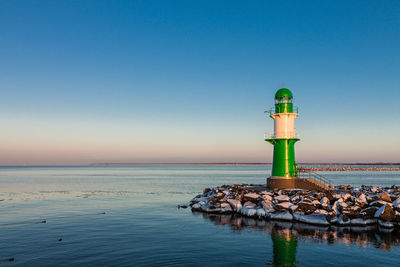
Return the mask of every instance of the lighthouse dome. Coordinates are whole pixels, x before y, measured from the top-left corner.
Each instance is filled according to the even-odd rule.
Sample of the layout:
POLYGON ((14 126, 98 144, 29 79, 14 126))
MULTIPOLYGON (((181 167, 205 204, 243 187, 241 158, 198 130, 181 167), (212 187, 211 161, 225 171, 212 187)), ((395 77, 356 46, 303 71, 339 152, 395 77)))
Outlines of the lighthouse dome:
POLYGON ((278 90, 275 95, 275 99, 291 99, 293 98, 293 94, 292 93, 289 89, 286 88, 282 88, 278 90))

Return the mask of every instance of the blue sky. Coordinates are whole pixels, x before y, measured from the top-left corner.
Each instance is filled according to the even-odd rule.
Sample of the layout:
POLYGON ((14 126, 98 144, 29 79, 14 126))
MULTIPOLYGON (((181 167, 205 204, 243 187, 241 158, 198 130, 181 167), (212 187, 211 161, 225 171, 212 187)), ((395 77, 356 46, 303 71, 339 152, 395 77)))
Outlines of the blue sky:
POLYGON ((262 113, 273 106, 273 95, 282 82, 293 91, 295 104, 301 109, 296 124, 302 140, 296 144, 297 162, 400 162, 400 105, 400 1, 0 1, 0 164, 82 164, 96 162, 271 162, 273 146, 263 141, 263 133, 273 131, 273 121, 262 113))

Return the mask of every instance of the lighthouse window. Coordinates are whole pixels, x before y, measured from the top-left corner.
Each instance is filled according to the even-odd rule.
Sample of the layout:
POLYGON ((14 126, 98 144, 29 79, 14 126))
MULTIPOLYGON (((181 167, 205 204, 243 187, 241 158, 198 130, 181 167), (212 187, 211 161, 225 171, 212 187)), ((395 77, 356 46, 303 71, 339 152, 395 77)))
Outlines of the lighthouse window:
POLYGON ((284 98, 280 99, 276 99, 275 102, 276 104, 285 103, 292 103, 292 99, 287 98, 284 98))

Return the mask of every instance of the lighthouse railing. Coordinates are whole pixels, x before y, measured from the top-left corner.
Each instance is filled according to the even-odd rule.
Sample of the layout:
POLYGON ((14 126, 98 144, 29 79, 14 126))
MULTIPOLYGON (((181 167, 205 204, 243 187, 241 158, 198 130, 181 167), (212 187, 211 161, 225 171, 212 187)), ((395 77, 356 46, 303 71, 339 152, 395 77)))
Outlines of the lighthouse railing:
POLYGON ((300 133, 296 131, 292 132, 289 132, 284 135, 276 135, 275 132, 268 132, 264 133, 264 140, 270 139, 285 138, 295 138, 300 139, 300 133))
MULTIPOLYGON (((268 110, 264 111, 264 114, 269 114, 271 116, 273 114, 275 114, 275 108, 271 108, 268 110)), ((297 113, 298 115, 299 108, 297 106, 293 106, 293 112, 291 113, 297 113)))
POLYGON ((317 173, 309 171, 307 168, 298 168, 298 178, 313 179, 322 184, 330 188, 333 188, 333 182, 327 178, 317 173))

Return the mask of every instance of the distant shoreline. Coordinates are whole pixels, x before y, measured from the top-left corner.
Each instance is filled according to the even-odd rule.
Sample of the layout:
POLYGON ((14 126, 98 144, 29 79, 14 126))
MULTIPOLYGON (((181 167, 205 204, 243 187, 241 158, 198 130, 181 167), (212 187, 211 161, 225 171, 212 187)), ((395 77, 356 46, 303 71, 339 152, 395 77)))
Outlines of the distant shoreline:
MULTIPOLYGON (((87 164, 93 166, 128 166, 159 165, 272 165, 272 163, 262 163, 256 162, 250 163, 220 162, 215 163, 211 162, 205 163, 93 163, 87 164)), ((299 167, 304 166, 313 166, 317 165, 328 166, 362 166, 366 165, 371 166, 395 166, 400 165, 400 163, 298 163, 299 167)))

